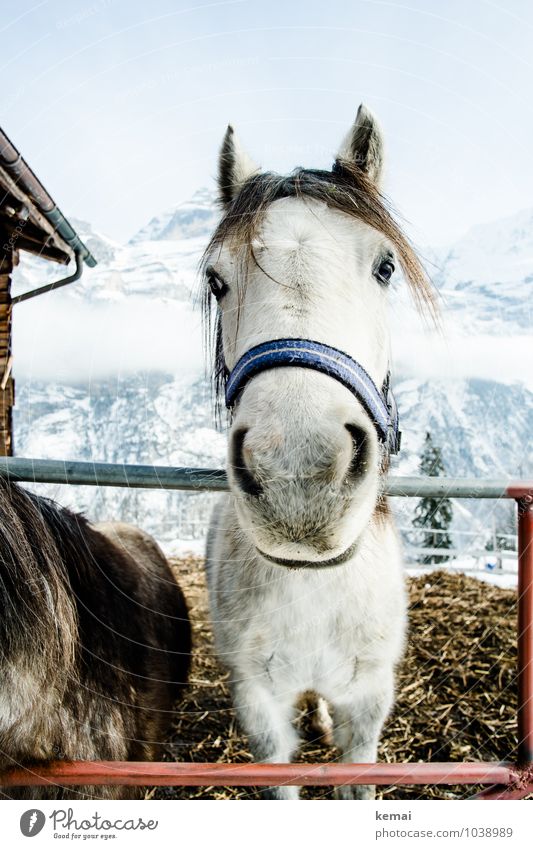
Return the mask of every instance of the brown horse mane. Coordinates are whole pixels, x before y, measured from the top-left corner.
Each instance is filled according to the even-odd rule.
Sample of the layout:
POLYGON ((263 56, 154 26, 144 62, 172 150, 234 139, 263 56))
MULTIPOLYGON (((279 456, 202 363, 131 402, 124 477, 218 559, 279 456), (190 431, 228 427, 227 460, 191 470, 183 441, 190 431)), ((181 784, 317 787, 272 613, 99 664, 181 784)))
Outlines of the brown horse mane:
MULTIPOLYGON (((202 257, 200 268, 203 274, 215 251, 226 241, 245 250, 245 260, 255 262, 253 244, 269 206, 277 200, 288 197, 307 198, 319 201, 370 226, 390 240, 394 247, 404 276, 420 312, 425 313, 435 322, 437 315, 436 292, 414 248, 400 227, 389 203, 376 186, 357 165, 344 160, 337 160, 332 171, 298 168, 288 175, 265 172, 252 176, 229 203, 224 205, 224 213, 202 257)), ((226 377, 222 346, 220 316, 218 309, 214 322, 212 314, 214 303, 208 287, 202 286, 202 303, 204 319, 205 341, 212 346, 213 376, 219 413, 226 377)))

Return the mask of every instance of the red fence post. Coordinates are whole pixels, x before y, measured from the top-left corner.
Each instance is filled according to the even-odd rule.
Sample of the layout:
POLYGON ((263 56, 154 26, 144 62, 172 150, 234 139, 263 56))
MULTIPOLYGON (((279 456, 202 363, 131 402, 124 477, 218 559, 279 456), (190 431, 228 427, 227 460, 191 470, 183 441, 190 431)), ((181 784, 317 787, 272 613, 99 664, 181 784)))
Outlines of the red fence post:
POLYGON ((533 763, 533 496, 527 495, 517 500, 518 514, 518 718, 518 764, 525 766, 533 763))

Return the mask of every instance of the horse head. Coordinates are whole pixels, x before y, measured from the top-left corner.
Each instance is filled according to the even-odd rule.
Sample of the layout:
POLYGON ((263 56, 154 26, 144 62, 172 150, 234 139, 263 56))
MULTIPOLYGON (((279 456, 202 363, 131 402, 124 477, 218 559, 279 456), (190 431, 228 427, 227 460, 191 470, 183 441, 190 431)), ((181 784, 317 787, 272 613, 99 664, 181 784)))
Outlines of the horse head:
POLYGON ((290 567, 336 565, 352 556, 362 532, 382 501, 381 482, 391 452, 398 448, 397 420, 389 386, 390 368, 388 303, 394 271, 401 270, 417 296, 431 302, 431 288, 415 253, 390 212, 380 190, 383 171, 383 141, 381 128, 369 110, 361 106, 330 171, 299 168, 286 177, 260 170, 242 148, 231 126, 226 132, 219 159, 219 192, 224 214, 203 259, 206 307, 216 307, 216 377, 232 413, 229 437, 228 473, 240 525, 264 559, 290 567))

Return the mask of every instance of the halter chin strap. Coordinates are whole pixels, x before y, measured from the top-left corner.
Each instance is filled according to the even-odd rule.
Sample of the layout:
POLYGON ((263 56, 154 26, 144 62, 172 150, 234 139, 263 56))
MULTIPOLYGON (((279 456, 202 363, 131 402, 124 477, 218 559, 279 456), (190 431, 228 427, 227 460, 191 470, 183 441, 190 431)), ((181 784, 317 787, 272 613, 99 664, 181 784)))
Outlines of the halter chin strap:
POLYGON ((225 395, 226 406, 232 409, 245 386, 253 377, 261 372, 275 368, 292 366, 312 369, 324 373, 337 380, 350 390, 361 403, 372 420, 380 439, 385 445, 389 454, 399 453, 401 437, 396 404, 390 386, 390 370, 380 391, 363 367, 355 360, 341 351, 328 345, 305 339, 277 339, 260 344, 248 350, 239 360, 228 376, 225 395))

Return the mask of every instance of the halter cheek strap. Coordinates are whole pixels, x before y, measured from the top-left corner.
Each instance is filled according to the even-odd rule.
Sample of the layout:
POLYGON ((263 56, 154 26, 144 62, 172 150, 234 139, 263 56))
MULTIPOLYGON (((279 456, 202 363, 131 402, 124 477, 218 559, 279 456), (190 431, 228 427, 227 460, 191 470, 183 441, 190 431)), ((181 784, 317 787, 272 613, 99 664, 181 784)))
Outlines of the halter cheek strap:
POLYGON ((305 339, 278 339, 263 343, 252 348, 243 355, 229 374, 226 385, 226 406, 232 409, 245 386, 253 377, 261 372, 275 368, 292 366, 313 369, 336 379, 352 392, 363 406, 373 422, 379 437, 391 455, 400 451, 400 435, 397 408, 390 386, 390 370, 380 391, 364 368, 355 360, 341 351, 328 345, 305 339))

